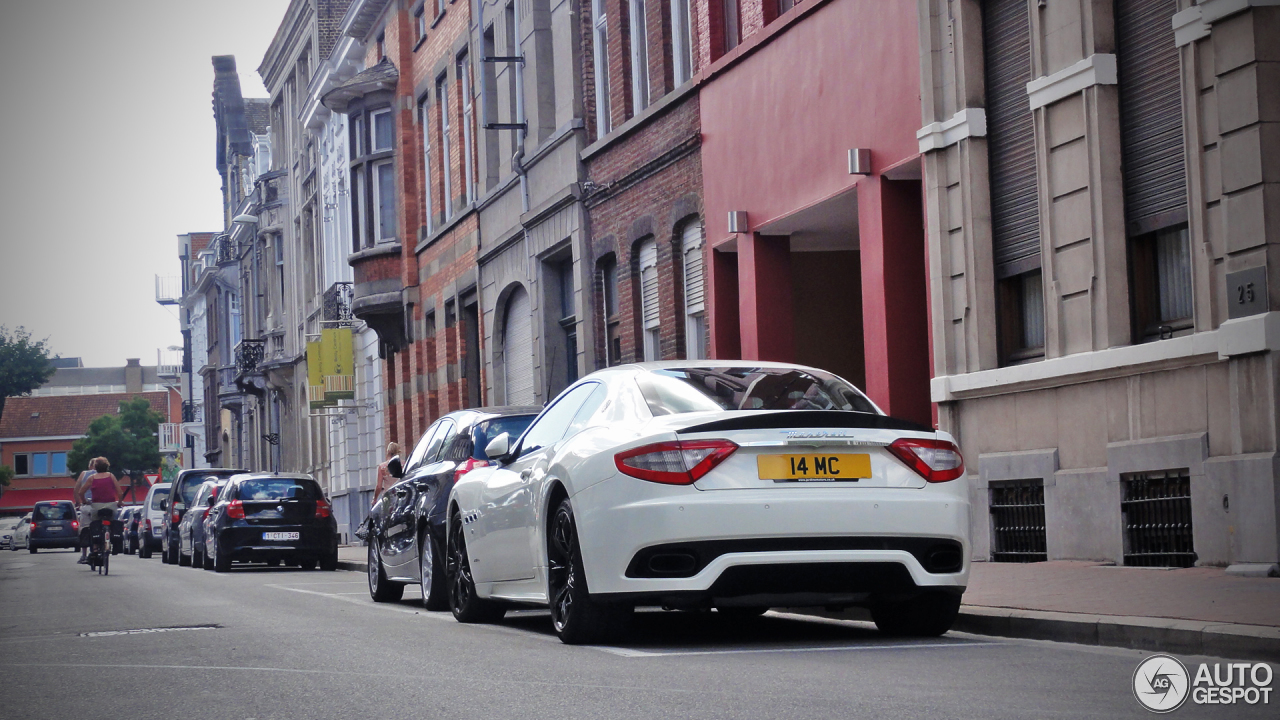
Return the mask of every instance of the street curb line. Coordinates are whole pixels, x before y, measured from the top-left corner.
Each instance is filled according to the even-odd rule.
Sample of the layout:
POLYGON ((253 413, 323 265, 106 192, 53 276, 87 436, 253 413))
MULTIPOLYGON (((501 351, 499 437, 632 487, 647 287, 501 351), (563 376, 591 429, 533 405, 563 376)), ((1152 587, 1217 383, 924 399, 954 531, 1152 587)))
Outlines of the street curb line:
POLYGON ((368 573, 368 566, 367 562, 360 562, 339 560, 337 563, 337 569, 342 570, 354 571, 364 573, 368 573))
POLYGON ((1263 626, 1144 617, 1098 615, 973 606, 963 606, 952 629, 970 633, 1184 654, 1280 662, 1280 628, 1263 626))

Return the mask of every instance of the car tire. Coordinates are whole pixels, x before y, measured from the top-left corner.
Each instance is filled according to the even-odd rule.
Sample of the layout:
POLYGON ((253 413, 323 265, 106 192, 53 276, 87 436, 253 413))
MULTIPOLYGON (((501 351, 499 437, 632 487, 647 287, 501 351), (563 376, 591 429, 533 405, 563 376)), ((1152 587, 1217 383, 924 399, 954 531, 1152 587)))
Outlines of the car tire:
POLYGON ((959 594, 943 592, 926 592, 904 601, 874 603, 871 608, 871 616, 877 627, 884 634, 902 637, 935 637, 946 633, 952 626, 958 614, 962 598, 959 594))
POLYGON ((319 560, 319 566, 322 571, 336 571, 338 566, 338 555, 336 546, 333 551, 323 556, 319 560))
POLYGON ((199 569, 203 568, 204 563, 203 552, 193 549, 190 563, 193 568, 199 569))
POLYGON ((478 597, 469 565, 460 514, 455 511, 449 521, 449 532, 446 553, 445 568, 448 591, 449 606, 456 620, 463 623, 494 623, 505 617, 506 607, 502 604, 478 597))
POLYGON ((222 552, 219 546, 218 540, 215 537, 213 545, 215 551, 212 566, 213 571, 217 573, 223 573, 228 572, 231 568, 231 560, 226 554, 222 552))
POLYGON ((370 594, 373 601, 378 602, 393 602, 398 601, 402 598, 404 590, 404 584, 391 582, 387 579, 380 561, 380 555, 377 550, 376 542, 370 542, 368 557, 368 579, 370 594))
POLYGON ((214 564, 212 559, 207 551, 207 545, 205 550, 202 554, 202 568, 205 570, 214 570, 214 564))
POLYGON ((420 585, 425 609, 432 611, 443 611, 449 608, 447 584, 438 545, 429 530, 424 530, 419 543, 420 575, 420 585))
POLYGON ((28 549, 30 554, 37 554, 37 548, 33 546, 29 545, 28 544, 28 549))
POLYGON ((143 540, 140 544, 138 550, 138 555, 140 559, 149 559, 151 556, 151 550, 147 541, 143 540))
POLYGON ((180 538, 176 548, 175 556, 177 560, 176 564, 181 567, 191 566, 193 557, 182 554, 182 544, 180 538))
POLYGON ((563 643, 574 645, 615 641, 626 634, 635 608, 628 605, 603 604, 591 598, 581 558, 581 552, 572 507, 567 497, 558 506, 552 519, 548 539, 548 597, 554 629, 563 643))

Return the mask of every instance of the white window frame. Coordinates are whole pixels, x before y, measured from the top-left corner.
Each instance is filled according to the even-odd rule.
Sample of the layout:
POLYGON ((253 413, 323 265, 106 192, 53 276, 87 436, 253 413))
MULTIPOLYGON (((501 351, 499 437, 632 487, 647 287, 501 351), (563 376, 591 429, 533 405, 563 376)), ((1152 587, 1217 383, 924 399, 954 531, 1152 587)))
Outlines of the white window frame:
POLYGON ((633 114, 637 114, 649 105, 647 28, 645 20, 645 0, 629 0, 630 34, 631 85, 633 105, 633 114))
POLYGON ((657 248, 655 239, 650 238, 638 244, 637 251, 639 259, 639 277, 642 330, 642 341, 644 361, 655 361, 660 359, 660 308, 661 304, 660 291, 660 283, 657 270, 657 248), (654 291, 649 292, 650 285, 654 291))
POLYGON ((390 190, 393 206, 393 215, 395 194, 394 183, 394 167, 391 158, 368 165, 371 171, 373 198, 372 206, 377 209, 373 224, 374 239, 376 243, 395 242, 398 233, 394 231, 389 235, 383 236, 381 196, 383 191, 379 170, 383 167, 391 167, 391 186, 390 190))
POLYGON ((448 98, 448 78, 447 73, 440 76, 436 81, 437 101, 439 105, 439 115, 441 142, 443 202, 444 215, 446 219, 452 217, 453 213, 451 190, 452 184, 450 156, 451 152, 450 133, 451 128, 448 98))
POLYGON ((596 101, 596 125, 597 137, 602 137, 608 134, 612 128, 610 115, 607 16, 605 9, 604 0, 593 0, 594 50, 594 60, 593 64, 596 101))
POLYGON ((427 33, 428 23, 427 17, 425 14, 425 0, 419 5, 414 15, 417 35, 416 40, 420 40, 425 37, 427 33))
POLYGON ((469 205, 475 201, 474 139, 473 127, 474 121, 474 106, 472 92, 470 63, 468 52, 464 49, 457 58, 456 66, 461 88, 463 148, 464 184, 463 193, 464 205, 469 205))
POLYGON ((689 0, 670 0, 670 8, 672 24, 673 81, 677 88, 691 79, 693 67, 691 33, 692 22, 691 18, 689 0))
POLYGON ((706 341, 706 287, 705 260, 703 254, 703 230, 701 221, 694 221, 685 226, 681 234, 682 274, 685 326, 686 359, 707 359, 706 341), (697 270, 697 292, 691 292, 689 279, 695 263, 697 270))
POLYGON ((391 121, 391 112, 389 108, 383 109, 374 111, 369 114, 368 130, 369 132, 369 146, 372 152, 391 151, 394 147, 394 122, 392 122, 390 144, 385 147, 377 146, 377 129, 378 119, 385 115, 391 121))
POLYGON ((33 467, 32 458, 33 453, 13 453, 12 457, 13 459, 15 473, 14 477, 33 477, 32 471, 33 467), (27 473, 17 473, 17 459, 20 455, 26 458, 27 466, 27 473))
POLYGON ((354 230, 355 234, 354 241, 357 250, 364 249, 369 246, 368 241, 370 222, 368 196, 368 179, 365 165, 359 165, 352 171, 352 184, 356 199, 355 203, 356 219, 354 230))

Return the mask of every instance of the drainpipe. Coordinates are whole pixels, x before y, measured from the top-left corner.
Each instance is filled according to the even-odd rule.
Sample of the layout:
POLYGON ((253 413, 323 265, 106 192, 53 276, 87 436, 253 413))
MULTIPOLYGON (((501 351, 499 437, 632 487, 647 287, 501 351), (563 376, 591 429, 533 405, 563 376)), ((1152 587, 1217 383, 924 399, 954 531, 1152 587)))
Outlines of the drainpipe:
MULTIPOLYGON (((522 201, 522 212, 527 213, 530 209, 530 198, 527 171, 522 164, 523 155, 528 133, 525 108, 524 91, 524 77, 523 73, 524 61, 515 62, 516 104, 516 122, 520 125, 517 148, 512 159, 513 170, 519 175, 522 201)), ((520 11, 519 0, 516 0, 514 16, 514 35, 518 56, 523 57, 520 21, 520 11)))

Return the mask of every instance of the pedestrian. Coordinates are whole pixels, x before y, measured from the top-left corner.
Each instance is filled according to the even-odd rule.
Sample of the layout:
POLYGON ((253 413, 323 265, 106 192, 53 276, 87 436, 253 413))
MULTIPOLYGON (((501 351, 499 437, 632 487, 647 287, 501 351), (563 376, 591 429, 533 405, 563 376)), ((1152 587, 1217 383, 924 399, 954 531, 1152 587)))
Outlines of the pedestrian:
POLYGON ((91 521, 89 517, 89 508, 85 501, 85 494, 87 490, 87 480, 95 473, 95 462, 98 458, 89 458, 86 470, 81 473, 74 487, 73 494, 77 508, 80 525, 80 542, 81 556, 77 564, 87 564, 87 558, 89 539, 89 525, 91 521))
POLYGON ((399 456, 401 451, 400 446, 395 442, 391 442, 387 447, 387 454, 388 460, 378 466, 378 474, 373 503, 377 502, 385 491, 398 479, 403 476, 403 466, 399 456))

